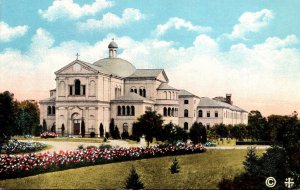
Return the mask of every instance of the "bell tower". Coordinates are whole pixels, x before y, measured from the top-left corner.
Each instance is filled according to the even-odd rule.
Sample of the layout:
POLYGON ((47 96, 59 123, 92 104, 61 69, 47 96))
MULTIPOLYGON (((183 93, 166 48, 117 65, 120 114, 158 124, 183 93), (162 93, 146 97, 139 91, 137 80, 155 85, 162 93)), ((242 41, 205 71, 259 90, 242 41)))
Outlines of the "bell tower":
POLYGON ((108 46, 109 50, 109 58, 116 58, 117 56, 117 50, 118 46, 116 42, 115 43, 114 38, 112 38, 112 40, 109 44, 108 46))

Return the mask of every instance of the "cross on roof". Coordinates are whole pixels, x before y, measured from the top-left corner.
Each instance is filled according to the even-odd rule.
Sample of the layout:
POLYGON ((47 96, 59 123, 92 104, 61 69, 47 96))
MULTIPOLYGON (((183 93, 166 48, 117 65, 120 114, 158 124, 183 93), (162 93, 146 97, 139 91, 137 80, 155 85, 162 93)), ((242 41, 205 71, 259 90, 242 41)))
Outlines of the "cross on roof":
POLYGON ((80 56, 77 52, 76 57, 77 57, 76 59, 77 61, 79 56, 80 56))

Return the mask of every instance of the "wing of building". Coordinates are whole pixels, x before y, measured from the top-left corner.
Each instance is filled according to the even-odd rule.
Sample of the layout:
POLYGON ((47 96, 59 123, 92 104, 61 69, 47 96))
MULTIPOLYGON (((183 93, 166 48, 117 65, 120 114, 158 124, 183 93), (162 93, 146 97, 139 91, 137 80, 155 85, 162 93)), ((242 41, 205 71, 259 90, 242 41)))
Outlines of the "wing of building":
POLYGON ((61 134, 61 127, 64 123, 66 135, 80 135, 81 122, 84 120, 87 134, 94 132, 99 135, 99 126, 102 122, 105 132, 108 131, 110 119, 114 118, 116 124, 121 132, 127 130, 130 134, 132 131, 132 124, 140 116, 148 110, 153 110, 162 115, 165 123, 171 122, 180 126, 188 130, 194 122, 201 122, 208 127, 218 123, 230 124, 247 123, 247 112, 236 106, 232 105, 232 102, 225 98, 217 97, 213 99, 205 98, 201 98, 185 90, 180 90, 170 86, 168 77, 163 69, 136 69, 134 65, 127 61, 117 57, 117 53, 118 45, 113 41, 108 45, 109 57, 104 59, 99 60, 91 64, 77 59, 59 70, 55 72, 56 78, 56 89, 50 90, 50 98, 39 101, 41 111, 40 118, 41 124, 45 120, 49 128, 54 125, 56 126, 56 131, 61 134))

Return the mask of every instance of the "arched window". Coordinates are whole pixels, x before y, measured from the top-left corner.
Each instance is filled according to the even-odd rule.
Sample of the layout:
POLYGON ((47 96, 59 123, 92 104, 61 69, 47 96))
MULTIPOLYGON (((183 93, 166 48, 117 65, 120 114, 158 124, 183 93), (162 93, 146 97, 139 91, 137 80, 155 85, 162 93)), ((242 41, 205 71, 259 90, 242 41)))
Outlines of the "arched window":
POLYGON ((47 114, 50 115, 51 115, 51 106, 48 106, 47 110, 47 114))
POLYGON ((119 97, 118 96, 118 89, 119 88, 115 87, 115 98, 119 97))
POLYGON ((175 94, 176 93, 172 92, 172 99, 175 100, 175 94))
POLYGON ((168 116, 171 116, 171 108, 168 108, 168 116))
POLYGON ((167 92, 165 91, 163 92, 164 94, 165 99, 167 99, 167 92))
POLYGON ((169 99, 171 99, 171 92, 169 90, 169 99))
POLYGON ((207 117, 210 117, 210 111, 207 111, 207 117))
POLYGON ((124 131, 128 132, 128 123, 123 123, 123 133, 124 131))
POLYGON ((184 130, 188 130, 188 123, 186 121, 184 124, 184 130))
POLYGON ((203 111, 201 110, 199 110, 198 115, 198 117, 203 117, 203 111))
POLYGON ((130 112, 130 107, 128 106, 126 106, 126 114, 127 116, 131 115, 130 112))
POLYGON ((184 111, 184 117, 188 117, 188 110, 186 108, 184 111))
POLYGON ((174 118, 174 108, 172 108, 171 113, 171 114, 174 118))
POLYGON ((143 90, 141 89, 139 89, 139 95, 142 96, 143 94, 143 90))
POLYGON ((55 115, 55 106, 52 106, 52 114, 55 115))
POLYGON ((167 116, 167 108, 165 106, 163 109, 163 115, 166 116, 167 116))
POLYGON ((118 110, 117 115, 121 115, 121 106, 118 106, 118 110))
POLYGON ((131 106, 131 115, 134 116, 135 114, 135 107, 133 106, 131 106))
POLYGON ((78 80, 75 80, 75 95, 80 95, 80 80, 76 79, 78 80))
POLYGON ((146 97, 146 89, 143 89, 143 93, 142 91, 143 97, 146 97))
POLYGON ((175 116, 178 117, 178 110, 179 109, 175 108, 175 116))
POLYGON ((134 91, 137 95, 137 89, 134 89, 134 91))
POLYGON ((134 89, 131 89, 130 92, 134 92, 134 89))
POLYGON ((96 89, 96 85, 95 81, 92 80, 90 83, 89 89, 90 88, 89 90, 90 94, 90 96, 95 96, 96 91, 95 87, 96 89))
POLYGON ((122 106, 122 115, 124 116, 126 112, 125 113, 126 109, 125 111, 125 106, 122 106))

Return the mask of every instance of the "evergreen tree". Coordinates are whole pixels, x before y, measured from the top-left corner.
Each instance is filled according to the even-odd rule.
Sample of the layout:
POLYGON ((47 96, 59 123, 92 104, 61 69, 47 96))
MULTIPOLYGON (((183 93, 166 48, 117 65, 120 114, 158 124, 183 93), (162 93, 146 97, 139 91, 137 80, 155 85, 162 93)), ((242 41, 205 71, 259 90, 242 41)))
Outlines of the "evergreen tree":
POLYGON ((257 166, 258 164, 258 158, 256 154, 256 150, 255 147, 250 147, 249 149, 248 147, 248 151, 247 154, 246 159, 243 163, 246 171, 250 176, 255 175, 257 174, 258 170, 257 166))
POLYGON ((201 137, 200 138, 201 132, 201 128, 199 123, 195 122, 194 123, 191 128, 190 131, 189 135, 191 140, 194 143, 192 144, 196 144, 200 143, 201 137))
POLYGON ((54 122, 51 128, 51 132, 56 132, 56 127, 54 122))
POLYGON ((112 118, 109 125, 109 130, 110 136, 113 136, 115 125, 114 118, 112 118))
POLYGON ((124 130, 121 135, 122 139, 128 139, 129 137, 129 133, 125 130, 124 130))
POLYGON ((201 143, 204 144, 207 142, 207 132, 205 126, 202 125, 202 123, 200 123, 200 127, 201 131, 200 129, 201 139, 201 143))
POLYGON ((130 173, 126 181, 125 189, 131 189, 135 190, 140 189, 144 189, 144 186, 141 180, 134 167, 132 166, 130 173))
POLYGON ((177 173, 181 170, 180 169, 179 163, 176 158, 176 156, 172 162, 170 169, 170 170, 172 174, 177 173))
POLYGON ((43 121, 42 132, 46 132, 47 131, 47 127, 46 120, 44 118, 43 121))
POLYGON ((64 123, 63 123, 61 128, 62 136, 64 136, 65 128, 64 123))
POLYGON ((100 130, 100 137, 103 137, 104 135, 104 128, 102 123, 100 123, 99 132, 100 130))
POLYGON ((84 119, 82 119, 81 128, 81 135, 83 139, 85 136, 85 124, 84 119))
POLYGON ((115 139, 120 139, 120 134, 119 130, 117 126, 116 125, 113 132, 113 136, 111 136, 115 139))

